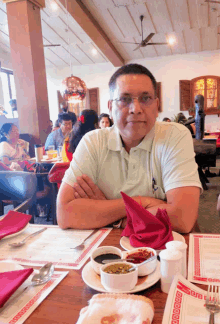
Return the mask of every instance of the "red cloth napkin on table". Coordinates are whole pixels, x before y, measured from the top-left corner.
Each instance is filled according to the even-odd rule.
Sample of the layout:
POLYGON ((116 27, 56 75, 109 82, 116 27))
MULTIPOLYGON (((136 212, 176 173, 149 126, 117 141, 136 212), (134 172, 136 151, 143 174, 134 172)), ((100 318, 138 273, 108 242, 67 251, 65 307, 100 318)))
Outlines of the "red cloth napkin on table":
POLYGON ((0 307, 3 307, 6 302, 11 296, 21 285, 31 274, 33 272, 33 268, 28 268, 30 269, 19 270, 6 272, 0 273, 0 307))
POLYGON ((121 192, 121 194, 125 204, 127 215, 127 224, 121 235, 122 236, 130 237, 130 244, 134 247, 144 247, 142 246, 150 247, 156 249, 165 249, 165 243, 173 240, 172 230, 170 221, 168 216, 166 210, 158 209, 156 216, 153 215, 130 197, 125 194, 126 193, 121 192))
POLYGON ((6 236, 13 234, 20 231, 21 230, 26 226, 32 217, 31 215, 13 211, 9 211, 6 215, 0 222, 0 240, 6 236))

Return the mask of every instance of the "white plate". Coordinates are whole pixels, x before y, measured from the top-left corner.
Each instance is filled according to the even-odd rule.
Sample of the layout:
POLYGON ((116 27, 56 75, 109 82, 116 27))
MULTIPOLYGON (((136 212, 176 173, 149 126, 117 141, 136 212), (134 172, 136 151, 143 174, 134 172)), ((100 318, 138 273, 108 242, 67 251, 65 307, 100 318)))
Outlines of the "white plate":
MULTIPOLYGON (((82 271, 82 277, 84 282, 90 287, 96 290, 97 291, 107 293, 105 292, 109 292, 102 286, 101 281, 101 277, 93 270, 92 266, 91 261, 90 262, 86 264, 82 271)), ((136 285, 132 290, 128 291, 123 291, 119 293, 133 293, 141 291, 146 289, 150 287, 156 283, 160 278, 160 262, 158 261, 156 270, 154 272, 147 276, 141 277, 138 278, 138 281, 136 285)))
POLYGON ((11 238, 20 234, 26 230, 26 229, 29 225, 29 222, 25 227, 18 232, 17 232, 13 234, 8 235, 1 239, 1 240, 11 238))
POLYGON ((9 271, 20 270, 25 269, 22 266, 12 261, 0 261, 0 273, 9 271))
MULTIPOLYGON (((129 237, 127 237, 123 236, 120 240, 120 243, 121 247, 125 249, 126 250, 131 250, 135 248, 136 247, 133 247, 130 243, 129 237)), ((173 236, 174 240, 183 242, 184 244, 185 242, 185 238, 180 234, 176 232, 172 231, 173 236)))

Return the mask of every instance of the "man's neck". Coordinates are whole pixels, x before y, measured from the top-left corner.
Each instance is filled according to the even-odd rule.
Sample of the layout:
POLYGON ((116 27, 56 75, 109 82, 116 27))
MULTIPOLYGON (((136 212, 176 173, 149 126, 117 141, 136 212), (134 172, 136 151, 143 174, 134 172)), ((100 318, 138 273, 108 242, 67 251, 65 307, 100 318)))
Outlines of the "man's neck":
POLYGON ((127 142, 126 140, 126 143, 124 142, 121 136, 120 135, 122 143, 122 144, 125 149, 129 155, 131 148, 138 146, 143 139, 141 141, 137 140, 138 141, 133 141, 127 142))

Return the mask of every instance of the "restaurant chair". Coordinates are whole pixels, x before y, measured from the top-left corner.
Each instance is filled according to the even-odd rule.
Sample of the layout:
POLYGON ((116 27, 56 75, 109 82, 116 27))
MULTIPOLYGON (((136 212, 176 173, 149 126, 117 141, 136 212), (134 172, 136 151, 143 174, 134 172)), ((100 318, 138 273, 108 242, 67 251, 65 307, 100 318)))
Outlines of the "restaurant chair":
POLYGON ((24 140, 25 141, 29 143, 29 154, 31 158, 35 157, 35 150, 34 148, 35 144, 39 144, 39 140, 37 139, 38 138, 32 135, 27 133, 24 133, 19 135, 19 138, 24 140))
MULTIPOLYGON (((23 212, 28 210, 31 215, 31 210, 36 198, 37 184, 37 179, 35 174, 21 171, 0 171, 0 184, 1 182, 0 191, 0 201, 6 201, 10 200, 14 206, 14 211, 23 212)), ((34 217, 32 217, 30 223, 34 223, 34 217)), ((4 210, 2 210, 2 214, 4 214, 4 210)))
POLYGON ((52 197, 51 210, 51 214, 54 226, 55 225, 57 225, 56 210, 56 202, 57 194, 63 178, 66 170, 69 168, 70 162, 58 162, 60 163, 55 163, 48 174, 48 179, 49 181, 52 185, 52 197))

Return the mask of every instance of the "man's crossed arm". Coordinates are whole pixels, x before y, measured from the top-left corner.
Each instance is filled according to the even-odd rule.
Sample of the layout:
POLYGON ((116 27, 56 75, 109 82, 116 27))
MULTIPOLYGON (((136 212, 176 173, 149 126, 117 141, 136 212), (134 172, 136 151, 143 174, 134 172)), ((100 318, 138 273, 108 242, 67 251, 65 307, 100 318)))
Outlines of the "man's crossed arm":
MULTIPOLYGON (((69 228, 87 229, 103 227, 116 221, 126 216, 125 206, 122 198, 120 199, 116 199, 108 200, 102 192, 87 175, 82 175, 81 177, 77 177, 76 182, 73 187, 63 182, 59 190, 57 201, 57 217, 59 226, 64 229, 69 228)), ((141 205, 155 215, 158 208, 166 209, 170 219, 173 229, 179 232, 185 233, 190 232, 197 218, 199 201, 200 189, 196 187, 183 187, 170 190, 166 194, 167 198, 167 202, 161 201, 163 200, 143 196, 131 197, 139 203, 141 198, 141 205)))

